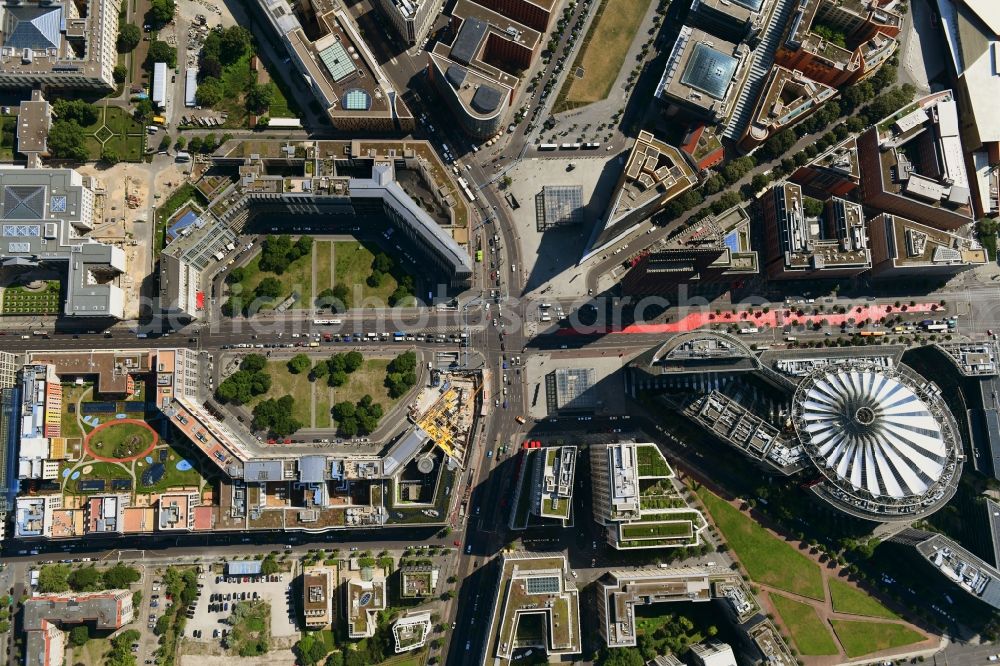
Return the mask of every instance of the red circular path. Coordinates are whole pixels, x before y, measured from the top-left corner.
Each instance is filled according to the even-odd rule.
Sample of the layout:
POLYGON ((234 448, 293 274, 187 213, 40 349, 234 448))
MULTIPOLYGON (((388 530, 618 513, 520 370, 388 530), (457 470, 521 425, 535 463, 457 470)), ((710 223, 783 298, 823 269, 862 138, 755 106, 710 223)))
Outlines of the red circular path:
POLYGON ((149 455, 154 449, 158 443, 158 434, 146 422, 136 419, 115 419, 101 424, 88 434, 84 440, 84 450, 92 457, 100 461, 109 462, 131 462, 149 455), (127 423, 141 426, 146 428, 152 434, 153 440, 150 446, 144 451, 134 456, 123 458, 107 457, 99 455, 93 452, 89 446, 91 438, 103 429, 119 424, 127 423))

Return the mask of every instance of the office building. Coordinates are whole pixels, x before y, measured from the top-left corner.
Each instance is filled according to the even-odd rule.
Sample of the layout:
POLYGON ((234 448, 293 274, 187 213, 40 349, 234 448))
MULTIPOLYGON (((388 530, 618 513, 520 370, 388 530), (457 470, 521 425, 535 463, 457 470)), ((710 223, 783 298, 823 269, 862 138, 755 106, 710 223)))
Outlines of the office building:
POLYGON ((643 130, 639 134, 630 152, 618 181, 611 195, 605 214, 595 227, 584 255, 585 259, 611 246, 631 232, 636 226, 664 208, 668 202, 685 192, 697 183, 698 178, 686 155, 676 148, 658 139, 650 132, 643 130))
POLYGON ((32 666, 58 666, 62 665, 66 644, 65 632, 75 625, 88 624, 99 630, 113 631, 133 621, 134 613, 132 592, 128 589, 78 593, 38 594, 23 601, 23 628, 26 635, 25 648, 25 664, 32 666))
POLYGON ((470 0, 458 0, 453 10, 450 31, 453 37, 450 43, 438 42, 429 54, 428 77, 445 102, 463 130, 476 140, 485 140, 501 131, 505 114, 513 99, 514 92, 519 84, 518 74, 529 69, 540 48, 542 35, 535 30, 470 0))
POLYGON ((309 85, 316 99, 336 129, 350 131, 410 132, 414 127, 414 120, 402 97, 383 71, 347 13, 335 0, 317 0, 299 5, 296 10, 285 0, 258 0, 252 5, 257 7, 284 46, 295 68, 309 85), (303 27, 303 22, 314 26, 319 36, 312 40, 303 27))
POLYGON ((17 115, 17 151, 26 157, 28 169, 36 169, 41 167, 41 158, 49 156, 47 141, 52 121, 52 109, 39 88, 32 91, 31 98, 20 103, 17 115))
POLYGON ((79 3, 66 0, 43 0, 37 1, 7 0, 0 10, 0 88, 35 88, 113 90, 115 86, 113 72, 118 56, 116 45, 121 4, 120 0, 91 0, 79 3))
POLYGON ((621 282, 623 293, 631 295, 657 295, 668 296, 676 294, 679 285, 685 285, 690 292, 711 285, 728 283, 759 274, 758 253, 751 245, 750 217, 742 206, 737 206, 717 215, 708 215, 697 224, 687 228, 675 236, 661 239, 642 252, 621 282))
POLYGON ((607 542, 617 549, 672 548, 695 545, 701 542, 700 532, 706 528, 707 523, 699 511, 687 507, 673 483, 674 473, 656 445, 651 443, 619 442, 620 443, 590 446, 593 514, 596 523, 606 526, 607 542))
POLYGON ((479 4, 499 14, 514 20, 540 33, 546 33, 552 25, 553 18, 557 15, 560 4, 559 0, 476 0, 479 4))
POLYGON ((391 24, 402 41, 411 46, 421 43, 427 35, 441 7, 442 3, 438 0, 376 0, 376 5, 391 24))
POLYGON ((694 660, 697 666, 737 666, 737 662, 732 649, 728 644, 720 641, 709 641, 704 643, 699 643, 691 646, 691 652, 694 660))
POLYGON ((805 197, 799 185, 786 182, 775 185, 757 201, 758 212, 763 222, 768 246, 766 272, 773 279, 795 279, 848 277, 862 273, 871 267, 871 258, 862 207, 858 204, 838 197, 832 197, 825 202, 805 197))
POLYGON ((25 169, 9 167, 0 169, 0 223, 0 266, 29 273, 34 268, 55 268, 67 272, 64 282, 65 302, 63 313, 66 317, 124 319, 124 293, 119 284, 119 277, 126 269, 125 252, 120 248, 95 241, 85 236, 97 222, 94 208, 95 192, 92 180, 71 169, 25 169))
POLYGON ((661 78, 655 90, 655 97, 667 106, 668 115, 681 115, 722 125, 727 123, 735 107, 739 91, 749 73, 750 49, 746 44, 730 42, 693 27, 683 25, 670 52, 661 78))
POLYGON ((771 0, 693 0, 688 16, 688 21, 709 33, 736 42, 749 42, 752 46, 756 43, 774 4, 771 0))
POLYGON ((562 521, 563 525, 567 525, 571 511, 578 449, 574 446, 557 446, 544 448, 533 457, 534 464, 532 490, 533 494, 531 512, 540 517, 562 521))
POLYGON ((424 611, 409 611, 396 620, 392 625, 392 632, 394 640, 395 654, 419 649, 426 645, 427 639, 432 630, 431 613, 428 609, 424 611))
POLYGON ((564 555, 543 556, 524 554, 505 554, 500 563, 500 570, 485 648, 486 661, 511 659, 516 648, 537 648, 543 650, 548 657, 579 654, 582 648, 579 594, 569 574, 569 567, 564 555), (518 635, 518 627, 522 620, 533 619, 540 616, 542 629, 541 635, 527 638, 518 635))
POLYGON ((974 215, 963 147, 959 134, 958 107, 949 90, 924 97, 908 107, 887 127, 883 124, 869 128, 857 138, 862 203, 867 207, 901 216, 939 229, 954 230, 972 222, 974 215))
POLYGON ((440 572, 440 568, 436 565, 424 564, 426 565, 409 565, 400 567, 400 596, 407 598, 427 598, 434 595, 440 572))
POLYGON ((800 72, 777 66, 773 66, 764 84, 763 91, 751 120, 740 143, 741 148, 748 151, 765 142, 769 138, 806 118, 837 94, 837 89, 810 79, 800 72))
POLYGON ((352 560, 350 570, 341 573, 345 597, 344 614, 347 622, 349 639, 361 639, 373 636, 377 627, 378 613, 386 608, 386 579, 382 570, 363 566, 356 569, 352 560))
POLYGON ((975 241, 965 236, 921 224, 897 215, 882 213, 869 220, 868 225, 872 256, 872 276, 879 278, 926 278, 932 276, 947 278, 965 270, 986 264, 989 260, 986 251, 975 241))
POLYGON ((306 627, 311 630, 315 630, 329 628, 335 617, 334 605, 335 601, 335 589, 337 582, 337 573, 336 568, 327 566, 309 565, 304 568, 303 575, 303 614, 306 627))
POLYGON ((902 27, 902 16, 880 6, 876 0, 803 0, 794 6, 784 37, 775 54, 776 63, 790 70, 797 70, 810 79, 834 88, 852 84, 871 76, 895 51, 898 45, 896 38, 902 27))

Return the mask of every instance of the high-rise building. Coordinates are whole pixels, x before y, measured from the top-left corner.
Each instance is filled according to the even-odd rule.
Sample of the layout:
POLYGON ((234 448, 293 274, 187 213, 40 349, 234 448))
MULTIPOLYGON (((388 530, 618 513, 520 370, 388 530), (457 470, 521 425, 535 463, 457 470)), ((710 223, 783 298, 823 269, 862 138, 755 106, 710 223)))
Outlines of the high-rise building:
POLYGON ((91 0, 79 3, 66 0, 7 0, 0 9, 0 88, 31 88, 43 86, 58 89, 87 89, 112 90, 115 86, 113 71, 119 60, 116 46, 121 0, 91 0))
POLYGON ((429 54, 428 76, 465 132, 476 139, 485 140, 501 131, 505 115, 519 83, 518 73, 529 69, 541 46, 541 33, 470 0, 458 0, 452 12, 451 31, 453 37, 450 44, 438 42, 429 54))
POLYGON ((902 27, 902 17, 893 11, 880 7, 876 0, 803 0, 796 4, 787 26, 784 39, 779 45, 775 55, 776 63, 786 68, 799 71, 810 79, 835 88, 862 80, 872 75, 894 52, 898 45, 896 38, 902 27))
POLYGON ((71 169, 36 169, 0 168, 0 266, 14 269, 22 268, 50 267, 66 271, 65 288, 66 298, 63 314, 67 316, 122 319, 125 315, 124 292, 119 285, 119 277, 126 269, 125 253, 121 248, 92 240, 86 235, 98 221, 95 217, 95 192, 92 180, 71 169))
POLYGON ((939 229, 954 230, 973 222, 974 215, 963 147, 959 134, 958 108, 950 90, 926 96, 909 107, 910 111, 898 117, 886 127, 881 123, 868 129, 857 138, 861 201, 865 206, 904 217, 939 229))
POLYGON ((859 274, 871 268, 871 259, 862 207, 857 203, 836 197, 829 198, 825 203, 803 196, 801 187, 794 183, 786 182, 775 185, 758 200, 757 205, 764 227, 767 244, 766 272, 773 279, 801 279, 813 277, 847 277, 859 274))
POLYGON ((595 521, 607 528, 607 542, 617 549, 673 548, 700 544, 700 532, 708 525, 700 512, 685 505, 673 483, 674 473, 656 445, 651 443, 619 442, 619 443, 590 447, 593 514, 595 521))
POLYGON ((377 5, 392 25, 402 41, 411 46, 422 42, 438 14, 441 4, 440 0, 376 0, 377 5))
POLYGON ((872 276, 880 278, 924 278, 932 276, 949 277, 958 273, 988 263, 986 250, 969 238, 958 234, 938 229, 889 213, 883 213, 869 220, 869 232, 872 255, 872 276))

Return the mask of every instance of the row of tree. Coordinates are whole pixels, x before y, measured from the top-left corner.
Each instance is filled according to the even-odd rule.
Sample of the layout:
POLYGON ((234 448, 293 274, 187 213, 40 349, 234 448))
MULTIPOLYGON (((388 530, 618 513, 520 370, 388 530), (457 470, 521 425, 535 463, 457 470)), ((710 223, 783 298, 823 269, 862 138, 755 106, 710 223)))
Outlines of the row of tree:
POLYGON ((140 573, 135 569, 120 563, 108 569, 98 569, 94 566, 71 568, 64 564, 53 564, 42 568, 39 574, 38 591, 44 593, 59 593, 71 590, 77 592, 90 592, 111 589, 125 589, 140 579, 140 573))
POLYGON ((290 395, 286 395, 279 398, 269 398, 257 404, 252 411, 254 428, 265 430, 277 437, 287 437, 301 428, 304 425, 291 414, 294 407, 294 398, 290 395))

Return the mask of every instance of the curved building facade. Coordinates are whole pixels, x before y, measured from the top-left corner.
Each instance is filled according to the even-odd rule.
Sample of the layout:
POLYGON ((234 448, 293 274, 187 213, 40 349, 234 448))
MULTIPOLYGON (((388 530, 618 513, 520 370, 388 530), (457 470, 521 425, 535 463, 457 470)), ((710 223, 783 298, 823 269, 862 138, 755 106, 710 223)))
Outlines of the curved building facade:
POLYGON ((961 441, 956 423, 937 387, 904 366, 890 368, 862 362, 819 368, 805 377, 796 390, 792 406, 792 423, 805 451, 827 482, 819 492, 825 499, 849 513, 882 520, 907 519, 933 511, 953 496, 961 469, 961 441))

